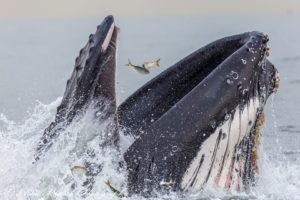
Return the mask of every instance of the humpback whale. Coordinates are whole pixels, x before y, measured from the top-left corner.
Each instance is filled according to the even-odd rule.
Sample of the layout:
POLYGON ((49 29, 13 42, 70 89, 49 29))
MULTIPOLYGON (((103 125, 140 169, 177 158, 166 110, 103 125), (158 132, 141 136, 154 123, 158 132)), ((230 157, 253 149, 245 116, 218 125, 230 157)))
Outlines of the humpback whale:
POLYGON ((54 120, 44 132, 36 149, 35 158, 36 162, 45 155, 65 127, 71 123, 76 116, 80 116, 92 103, 96 109, 95 118, 101 123, 105 120, 109 120, 105 133, 105 142, 99 144, 103 149, 110 145, 117 149, 120 144, 119 135, 119 130, 124 129, 125 133, 133 137, 134 141, 123 155, 125 165, 121 165, 128 170, 128 190, 130 194, 150 195, 152 191, 179 191, 199 190, 207 185, 240 191, 246 190, 254 183, 256 174, 258 170, 256 149, 259 143, 259 129, 263 121, 263 109, 269 96, 278 88, 279 78, 277 70, 267 58, 268 54, 268 36, 258 32, 248 32, 220 39, 203 47, 184 58, 148 82, 116 107, 115 81, 116 55, 118 29, 115 25, 113 17, 108 15, 98 27, 96 33, 90 36, 89 41, 76 59, 75 67, 71 77, 67 82, 66 90, 54 120))

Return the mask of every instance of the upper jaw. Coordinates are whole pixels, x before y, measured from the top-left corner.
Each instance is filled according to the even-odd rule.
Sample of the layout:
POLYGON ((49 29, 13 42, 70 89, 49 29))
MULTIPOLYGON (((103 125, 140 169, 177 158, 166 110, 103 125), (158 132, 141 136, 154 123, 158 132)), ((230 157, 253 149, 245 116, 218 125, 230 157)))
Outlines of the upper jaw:
POLYGON ((95 45, 97 45, 101 46, 101 50, 102 52, 106 51, 107 48, 110 42, 114 32, 116 28, 114 23, 114 19, 113 16, 107 16, 99 26, 98 26, 93 38, 95 45))
POLYGON ((63 100, 66 105, 81 104, 75 107, 80 109, 84 105, 88 103, 88 101, 93 100, 97 96, 96 92, 104 96, 108 96, 110 99, 114 99, 114 92, 110 92, 110 85, 114 85, 115 57, 116 50, 115 45, 118 33, 118 29, 114 25, 114 20, 112 16, 107 16, 103 21, 97 28, 95 34, 91 34, 87 43, 80 51, 79 55, 76 59, 75 63, 75 67, 71 77, 68 81, 67 86, 63 100), (103 92, 99 92, 99 87, 107 88, 107 91, 103 92), (107 83, 97 83, 101 80, 107 80, 107 83), (109 43, 103 51, 104 43, 109 43))
POLYGON ((113 16, 107 16, 103 21, 97 28, 96 32, 90 35, 87 43, 84 48, 80 50, 80 55, 76 58, 76 62, 75 66, 77 78, 79 79, 79 82, 82 81, 86 82, 84 77, 88 77, 89 80, 96 80, 97 78, 96 74, 100 71, 102 66, 107 63, 107 58, 115 54, 116 47, 115 44, 117 38, 118 32, 118 28, 114 24, 114 20, 113 16), (110 46, 113 47, 114 48, 110 48, 110 46))

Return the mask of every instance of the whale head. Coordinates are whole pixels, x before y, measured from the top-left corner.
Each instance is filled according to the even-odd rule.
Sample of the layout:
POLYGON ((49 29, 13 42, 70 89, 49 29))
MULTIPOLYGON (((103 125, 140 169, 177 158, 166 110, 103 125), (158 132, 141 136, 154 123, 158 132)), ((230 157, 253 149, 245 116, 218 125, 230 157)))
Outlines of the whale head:
POLYGON ((183 190, 199 190, 206 186, 215 186, 227 189, 245 190, 255 181, 255 175, 258 170, 257 161, 257 151, 259 140, 259 129, 263 121, 263 108, 268 98, 274 91, 278 85, 277 69, 267 60, 267 36, 257 32, 250 32, 228 37, 216 41, 198 50, 180 61, 146 84, 119 106, 120 123, 129 129, 133 136, 137 138, 127 151, 124 156, 129 172, 129 190, 133 193, 148 193, 154 189, 183 190))

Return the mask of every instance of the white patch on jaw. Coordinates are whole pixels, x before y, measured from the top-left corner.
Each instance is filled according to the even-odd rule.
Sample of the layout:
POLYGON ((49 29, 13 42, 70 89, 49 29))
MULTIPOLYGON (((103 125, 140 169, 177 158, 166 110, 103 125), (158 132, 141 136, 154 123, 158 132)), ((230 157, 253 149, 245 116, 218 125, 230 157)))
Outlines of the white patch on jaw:
POLYGON ((115 25, 114 27, 114 23, 113 22, 108 32, 104 41, 102 45, 102 51, 105 51, 107 48, 111 40, 111 39, 114 29, 115 25))
POLYGON ((204 185, 211 186, 217 186, 223 188, 231 188, 237 190, 243 189, 242 180, 239 174, 243 174, 244 159, 240 157, 239 162, 235 158, 242 153, 240 148, 235 153, 235 147, 239 145, 243 139, 249 135, 251 130, 255 123, 257 115, 257 108, 261 107, 258 98, 253 98, 249 102, 242 111, 237 107, 234 113, 233 120, 229 119, 222 125, 217 128, 203 143, 195 158, 190 164, 183 177, 181 183, 181 188, 185 190, 191 189, 194 190, 200 190, 204 185), (221 130, 223 130, 219 144, 217 145, 218 138, 221 130), (200 161, 204 155, 204 159, 200 167, 200 161), (251 125, 248 121, 252 121, 251 125), (224 132, 227 135, 223 135, 224 132))

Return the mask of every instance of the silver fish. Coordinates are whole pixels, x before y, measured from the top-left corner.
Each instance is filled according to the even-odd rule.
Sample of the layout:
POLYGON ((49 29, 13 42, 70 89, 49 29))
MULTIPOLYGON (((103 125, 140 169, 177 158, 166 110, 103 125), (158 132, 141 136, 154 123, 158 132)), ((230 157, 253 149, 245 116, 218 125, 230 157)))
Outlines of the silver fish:
POLYGON ((141 66, 135 65, 131 63, 130 59, 128 59, 128 64, 125 65, 133 69, 137 72, 141 74, 145 74, 143 75, 148 74, 151 72, 149 70, 141 66))
POLYGON ((149 69, 153 67, 157 67, 155 66, 160 67, 160 58, 154 61, 144 62, 143 67, 147 69, 149 69))
POLYGON ((88 169, 84 167, 78 166, 73 166, 75 167, 71 168, 71 171, 73 175, 78 174, 86 174, 88 171, 88 169))
POLYGON ((116 194, 117 197, 122 198, 127 196, 119 191, 119 190, 112 186, 109 180, 108 180, 104 182, 113 193, 116 194))

